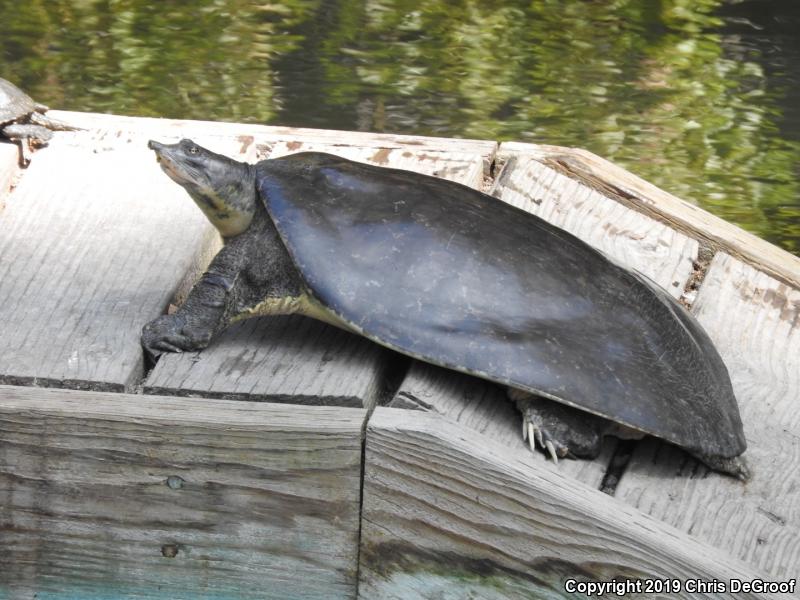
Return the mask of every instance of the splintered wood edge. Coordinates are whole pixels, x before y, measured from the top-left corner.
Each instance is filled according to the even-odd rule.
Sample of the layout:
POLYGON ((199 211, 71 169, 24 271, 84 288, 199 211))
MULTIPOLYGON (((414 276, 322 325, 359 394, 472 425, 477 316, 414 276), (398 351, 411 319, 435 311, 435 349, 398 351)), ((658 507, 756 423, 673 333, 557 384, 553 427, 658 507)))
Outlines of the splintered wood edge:
MULTIPOLYGON (((696 577, 705 581, 770 579, 757 573, 749 566, 607 495, 559 474, 521 462, 515 454, 496 444, 488 443, 484 436, 435 414, 378 407, 367 425, 363 519, 369 519, 370 504, 382 493, 377 488, 391 486, 393 479, 403 478, 404 493, 412 486, 435 488, 437 497, 444 495, 437 504, 468 518, 480 518, 480 513, 497 509, 490 507, 493 493, 504 495, 514 505, 525 505, 531 517, 514 532, 509 532, 503 521, 498 521, 491 533, 491 523, 481 523, 486 539, 470 541, 468 530, 460 527, 457 539, 480 554, 493 547, 490 539, 502 547, 494 549, 501 562, 508 558, 513 562, 522 542, 508 542, 508 549, 500 537, 535 535, 538 540, 546 539, 554 557, 565 557, 577 567, 591 569, 592 556, 608 555, 610 564, 622 572, 632 569, 659 577, 696 577), (486 483, 485 495, 474 489, 468 496, 449 492, 448 477, 475 487, 478 478, 486 483), (582 538, 574 524, 579 522, 595 533, 582 538), (424 480, 413 472, 418 465, 430 477, 424 480)), ((395 518, 413 521, 414 539, 396 540, 414 545, 424 553, 427 545, 443 544, 439 537, 452 527, 459 528, 460 517, 443 526, 441 514, 428 520, 416 509, 404 515, 401 498, 391 503, 395 518), (422 530, 426 526, 432 530, 427 538, 422 530)), ((362 539, 362 581, 371 566, 363 563, 364 545, 371 542, 367 528, 362 539)), ((396 535, 397 528, 386 522, 375 522, 385 535, 396 535)), ((382 571, 368 574, 372 578, 389 576, 382 571)), ((449 543, 442 551, 453 554, 449 543)))
POLYGON ((13 143, 0 143, 0 213, 2 212, 4 203, 4 197, 9 191, 14 181, 19 175, 21 170, 19 166, 19 149, 17 145, 13 143))
POLYGON ((312 434, 351 434, 360 440, 367 414, 365 409, 245 402, 199 398, 190 399, 170 396, 136 395, 129 394, 0 385, 0 414, 20 413, 108 420, 165 423, 179 425, 204 424, 234 427, 238 430, 283 431, 297 431, 312 434))
POLYGON ((493 141, 390 134, 273 126, 253 124, 127 116, 55 110, 50 110, 47 115, 71 125, 85 129, 108 129, 128 131, 143 135, 157 133, 167 134, 179 132, 188 135, 197 133, 207 136, 217 136, 226 137, 239 136, 243 143, 255 141, 265 143, 293 140, 305 140, 345 146, 426 148, 447 151, 456 151, 493 154, 499 144, 493 141))
POLYGON ((519 155, 531 156, 600 191, 612 199, 631 207, 703 242, 718 250, 723 250, 735 257, 800 290, 800 259, 778 247, 706 211, 667 192, 622 168, 586 150, 574 148, 513 142, 503 142, 498 151, 498 159, 508 161, 519 155))

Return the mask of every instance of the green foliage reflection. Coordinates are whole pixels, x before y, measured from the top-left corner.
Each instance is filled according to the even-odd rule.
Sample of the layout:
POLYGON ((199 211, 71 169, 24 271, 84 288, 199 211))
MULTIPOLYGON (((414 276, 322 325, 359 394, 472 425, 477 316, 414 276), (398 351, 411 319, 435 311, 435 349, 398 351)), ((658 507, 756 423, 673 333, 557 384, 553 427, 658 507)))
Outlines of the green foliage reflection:
POLYGON ((722 0, 507 0, 492 2, 481 0, 365 0, 256 2, 249 0, 174 0, 161 3, 84 0, 77 2, 33 0, 23 3, 0 0, 0 74, 20 84, 42 101, 66 108, 136 114, 539 142, 587 148, 625 166, 659 185, 800 254, 800 143, 781 131, 786 94, 765 75, 764 57, 755 52, 741 52, 719 16, 722 0))

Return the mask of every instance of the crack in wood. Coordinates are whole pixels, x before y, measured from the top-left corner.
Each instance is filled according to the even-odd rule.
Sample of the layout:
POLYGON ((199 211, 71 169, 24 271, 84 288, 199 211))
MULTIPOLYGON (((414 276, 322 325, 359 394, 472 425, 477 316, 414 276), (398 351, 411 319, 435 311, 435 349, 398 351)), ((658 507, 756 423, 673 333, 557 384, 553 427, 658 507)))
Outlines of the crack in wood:
POLYGON ((715 249, 710 245, 705 243, 701 240, 696 259, 692 261, 692 272, 687 281, 682 294, 678 301, 688 309, 690 310, 695 301, 709 269, 712 261, 716 253, 715 249))
MULTIPOLYGON (((503 187, 510 187, 511 183, 506 175, 507 173, 511 173, 516 165, 517 161, 516 157, 512 155, 502 156, 496 154, 492 162, 490 170, 490 176, 491 182, 485 187, 484 191, 488 194, 499 199, 503 187)), ((515 190, 523 193, 521 190, 515 190)))
POLYGON ((508 163, 509 159, 505 157, 500 157, 495 151, 488 159, 488 164, 486 168, 484 178, 480 190, 486 194, 494 196, 494 192, 498 185, 498 182, 508 163))

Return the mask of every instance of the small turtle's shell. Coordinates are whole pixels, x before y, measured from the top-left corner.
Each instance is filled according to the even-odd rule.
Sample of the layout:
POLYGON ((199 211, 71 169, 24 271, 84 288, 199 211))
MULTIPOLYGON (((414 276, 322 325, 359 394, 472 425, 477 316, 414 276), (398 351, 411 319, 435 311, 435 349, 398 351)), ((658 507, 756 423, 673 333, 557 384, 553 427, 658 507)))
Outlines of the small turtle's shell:
POLYGON ((0 125, 2 125, 25 118, 33 112, 36 111, 38 106, 33 99, 7 80, 0 78, 0 125))
POLYGON ((407 355, 560 401, 675 443, 694 453, 730 457, 744 452, 745 443, 740 416, 726 368, 708 336, 686 310, 649 280, 620 266, 575 237, 537 217, 460 184, 405 171, 370 166, 319 153, 304 153, 258 163, 257 186, 267 209, 310 292, 327 308, 367 337, 407 355))

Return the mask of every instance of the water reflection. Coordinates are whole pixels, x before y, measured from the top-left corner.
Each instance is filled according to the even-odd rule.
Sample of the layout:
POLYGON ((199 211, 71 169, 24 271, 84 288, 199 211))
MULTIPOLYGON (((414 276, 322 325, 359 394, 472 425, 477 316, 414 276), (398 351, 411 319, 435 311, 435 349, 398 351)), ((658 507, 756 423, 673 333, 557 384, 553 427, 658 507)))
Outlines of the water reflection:
POLYGON ((437 0, 421 3, 404 0, 286 0, 276 3, 230 0, 147 2, 0 0, 0 74, 18 83, 42 101, 64 108, 134 114, 540 142, 586 147, 632 170, 659 185, 800 254, 800 37, 800 8, 791 0, 749 0, 735 3, 716 0, 513 1, 437 0))

